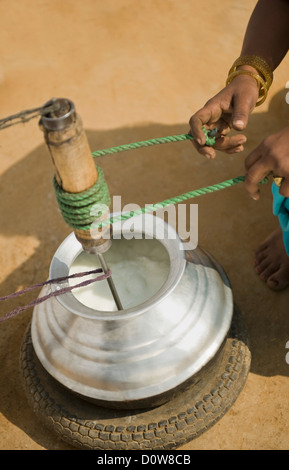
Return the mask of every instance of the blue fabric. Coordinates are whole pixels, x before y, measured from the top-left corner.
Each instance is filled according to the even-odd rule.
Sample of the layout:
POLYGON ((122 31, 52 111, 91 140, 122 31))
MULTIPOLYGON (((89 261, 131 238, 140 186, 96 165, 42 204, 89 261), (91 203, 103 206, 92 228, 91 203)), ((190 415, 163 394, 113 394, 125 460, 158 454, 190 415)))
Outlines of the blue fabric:
POLYGON ((273 214, 278 217, 280 226, 283 232, 283 239, 286 252, 289 257, 289 198, 286 198, 280 195, 278 186, 273 182, 272 186, 273 202, 273 214))

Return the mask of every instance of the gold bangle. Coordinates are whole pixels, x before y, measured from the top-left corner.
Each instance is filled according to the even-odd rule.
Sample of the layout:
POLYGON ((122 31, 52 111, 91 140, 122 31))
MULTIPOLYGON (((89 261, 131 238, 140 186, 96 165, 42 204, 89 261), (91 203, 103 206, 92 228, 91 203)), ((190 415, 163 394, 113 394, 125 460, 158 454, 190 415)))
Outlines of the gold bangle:
POLYGON ((229 72, 229 76, 233 72, 237 70, 237 67, 241 66, 246 65, 254 67, 257 71, 260 76, 265 80, 268 90, 269 90, 273 80, 273 72, 271 68, 267 62, 262 58, 258 56, 252 55, 244 55, 236 59, 231 68, 229 72))
POLYGON ((267 96, 268 92, 268 89, 266 83, 260 75, 256 73, 246 70, 240 69, 235 71, 230 74, 229 75, 226 81, 226 86, 236 77, 240 75, 246 75, 250 76, 255 79, 259 87, 259 96, 255 106, 257 106, 261 105, 265 100, 267 96))

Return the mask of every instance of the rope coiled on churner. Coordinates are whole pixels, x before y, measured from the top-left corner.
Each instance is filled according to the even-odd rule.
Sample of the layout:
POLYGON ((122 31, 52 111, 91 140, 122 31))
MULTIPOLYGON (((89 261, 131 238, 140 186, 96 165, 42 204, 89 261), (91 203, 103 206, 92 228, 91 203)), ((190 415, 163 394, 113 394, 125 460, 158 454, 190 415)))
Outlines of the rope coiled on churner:
POLYGON ((109 208, 111 200, 108 187, 102 169, 97 166, 98 178, 95 184, 88 189, 79 193, 69 193, 63 190, 58 184, 54 175, 53 184, 57 199, 58 204, 62 215, 66 223, 72 228, 82 230, 88 230, 97 217, 101 216, 102 208, 105 207, 109 208), (99 207, 98 213, 96 213, 95 207, 99 207))

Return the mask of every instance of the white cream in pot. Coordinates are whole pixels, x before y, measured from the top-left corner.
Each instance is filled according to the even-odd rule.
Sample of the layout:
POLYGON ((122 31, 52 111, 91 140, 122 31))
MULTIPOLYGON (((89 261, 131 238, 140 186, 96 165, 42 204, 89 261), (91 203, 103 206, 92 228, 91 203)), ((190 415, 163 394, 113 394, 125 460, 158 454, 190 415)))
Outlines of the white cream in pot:
MULTIPOLYGON (((149 299, 159 290, 166 280, 169 272, 170 264, 168 253, 162 244, 155 239, 134 239, 128 240, 127 239, 113 240, 112 247, 104 254, 106 262, 111 270, 114 283, 124 309, 128 309, 139 305, 149 299)), ((72 291, 75 297, 83 304, 96 310, 105 311, 116 311, 117 309, 108 285, 107 281, 103 280, 72 291)), ((75 260, 71 266, 69 274, 94 269, 100 266, 97 256, 82 252, 75 260)), ((74 285, 78 283, 80 279, 71 279, 69 285, 74 285)), ((86 278, 97 276, 94 274, 86 278)))

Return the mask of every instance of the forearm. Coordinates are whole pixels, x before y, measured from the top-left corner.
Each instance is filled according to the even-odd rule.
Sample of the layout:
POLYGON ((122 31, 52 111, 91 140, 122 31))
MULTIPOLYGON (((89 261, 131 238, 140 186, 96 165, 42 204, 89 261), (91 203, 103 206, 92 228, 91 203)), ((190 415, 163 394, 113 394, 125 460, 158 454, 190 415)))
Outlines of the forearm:
POLYGON ((274 71, 285 56, 289 48, 289 0, 259 0, 253 12, 249 21, 243 43, 241 55, 254 55, 262 57, 270 66, 274 71))

